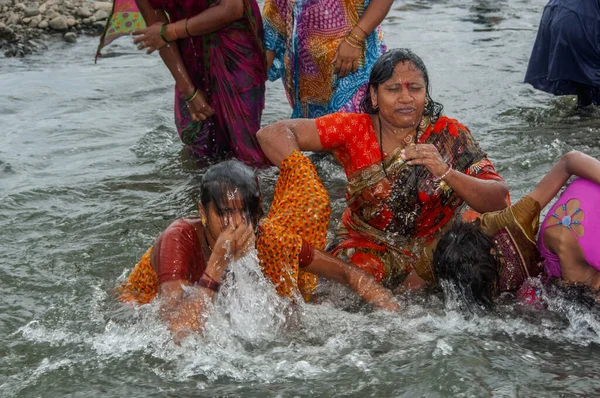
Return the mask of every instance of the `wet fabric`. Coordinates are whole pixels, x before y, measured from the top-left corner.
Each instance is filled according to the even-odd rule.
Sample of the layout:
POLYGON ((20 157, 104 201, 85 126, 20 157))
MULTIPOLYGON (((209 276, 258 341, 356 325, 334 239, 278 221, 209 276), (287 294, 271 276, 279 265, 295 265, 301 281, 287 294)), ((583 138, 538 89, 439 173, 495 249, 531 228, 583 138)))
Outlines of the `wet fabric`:
POLYGON ((97 60, 101 55, 101 50, 117 38, 130 33, 133 29, 141 29, 146 27, 145 22, 134 0, 115 0, 113 4, 111 15, 107 21, 107 24, 103 33, 100 38, 100 42, 97 50, 95 60, 97 60))
MULTIPOLYGON (((370 117, 363 114, 338 113, 318 118, 316 122, 323 148, 331 151, 344 167, 349 181, 346 190, 347 207, 334 240, 328 248, 336 255, 361 267, 379 280, 394 285, 401 282, 414 268, 425 281, 434 282, 434 277, 430 262, 419 261, 425 248, 439 237, 444 226, 454 217, 462 212, 463 202, 450 187, 438 181, 422 166, 409 166, 401 159, 399 147, 391 155, 384 154, 383 169, 381 162, 381 154, 370 117)), ((502 180, 467 128, 453 119, 441 116, 434 125, 428 124, 417 132, 417 142, 421 144, 433 144, 438 150, 442 158, 456 170, 477 178, 491 180, 502 180)))
POLYGON ((300 269, 299 258, 304 241, 317 249, 323 250, 325 246, 330 214, 330 205, 328 195, 311 161, 296 150, 282 162, 273 200, 268 215, 260 224, 260 232, 256 246, 265 276, 272 280, 279 294, 286 296, 294 296, 299 290, 305 300, 309 300, 317 285, 317 276, 300 269))
POLYGON ((547 249, 544 243, 544 231, 549 228, 569 228, 576 238, 584 254, 586 262, 600 272, 600 206, 600 186, 590 181, 578 177, 568 186, 548 212, 542 224, 538 238, 538 248, 544 259, 543 265, 546 273, 549 277, 561 277, 562 272, 558 256, 547 249), (571 213, 566 213, 566 205, 571 200, 578 200, 580 204, 577 210, 571 213), (581 237, 574 233, 572 227, 580 224, 581 237), (560 216, 556 213, 559 207, 563 207, 564 215, 560 216), (575 221, 574 216, 578 213, 583 213, 576 218, 581 221, 575 221))
MULTIPOLYGON (((215 111, 215 115, 204 121, 197 122, 193 121, 182 93, 176 87, 174 105, 176 126, 181 139, 188 150, 203 158, 234 156, 253 166, 262 166, 271 164, 263 153, 255 136, 260 126, 262 112, 264 108, 266 70, 263 41, 264 37, 260 10, 255 0, 244 0, 244 13, 241 19, 214 33, 176 40, 182 60, 194 85, 205 93, 209 102, 215 111)), ((109 19, 98 50, 120 36, 128 33, 140 26, 140 15, 133 0, 115 0, 113 15, 109 19), (135 24, 128 21, 135 16, 135 24)), ((214 0, 150 0, 154 8, 164 10, 169 16, 171 22, 182 20, 201 13, 213 4, 214 0)))
POLYGON ((564 95, 577 94, 577 84, 600 88, 600 2, 596 0, 550 0, 544 10, 524 81, 531 84, 536 88, 557 95, 564 95))
POLYGON ((317 0, 265 0, 263 11, 266 48, 275 52, 275 59, 269 71, 269 80, 274 81, 281 78, 292 110, 292 118, 313 118, 339 111, 358 112, 360 103, 366 92, 369 75, 376 60, 386 51, 381 28, 377 27, 366 39, 366 47, 360 60, 358 71, 340 79, 337 78, 332 61, 341 42, 355 26, 369 4, 370 0, 347 1, 335 0, 331 1, 317 0))
POLYGON ((121 301, 133 301, 143 304, 150 302, 157 293, 160 284, 173 280, 186 280, 194 284, 198 282, 204 273, 206 263, 203 253, 203 245, 193 224, 201 229, 200 218, 190 218, 176 220, 167 227, 156 239, 153 244, 136 265, 126 282, 120 287, 121 301))
MULTIPOLYGON (((324 249, 330 212, 328 195, 320 180, 314 167, 308 158, 296 151, 283 161, 275 190, 273 202, 266 218, 260 222, 256 248, 264 275, 272 281, 278 293, 284 296, 293 297, 301 295, 305 300, 309 300, 317 285, 317 277, 301 269, 311 258, 314 249, 324 249)), ((134 301, 140 304, 148 303, 154 298, 158 291, 159 284, 171 280, 186 280, 195 283, 202 277, 206 264, 202 251, 202 243, 195 228, 184 220, 177 220, 164 231, 137 264, 127 280, 118 290, 122 301, 134 301)))
POLYGON ((151 256, 153 248, 152 245, 141 258, 135 266, 125 283, 119 286, 116 290, 119 296, 119 300, 123 302, 134 302, 140 305, 150 303, 154 298, 158 292, 159 285, 157 275, 152 266, 151 261, 151 256))
POLYGON ((487 234, 492 236, 500 261, 499 277, 497 289, 497 293, 516 291, 521 287, 527 278, 539 276, 542 271, 542 259, 536 246, 536 235, 539 229, 539 222, 541 209, 539 203, 529 196, 525 196, 514 205, 501 211, 484 213, 479 217, 479 222, 482 228, 487 234))

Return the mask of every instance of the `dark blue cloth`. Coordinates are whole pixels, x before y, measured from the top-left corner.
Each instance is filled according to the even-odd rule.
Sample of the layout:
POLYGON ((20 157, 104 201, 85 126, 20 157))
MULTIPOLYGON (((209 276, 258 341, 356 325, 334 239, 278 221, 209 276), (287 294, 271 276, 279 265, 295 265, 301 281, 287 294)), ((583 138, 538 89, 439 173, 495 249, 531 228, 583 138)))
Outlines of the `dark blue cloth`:
POLYGON ((600 0, 550 0, 544 9, 537 36, 528 65, 525 81, 538 89, 557 95, 565 95, 576 94, 576 86, 582 85, 600 88, 600 0))

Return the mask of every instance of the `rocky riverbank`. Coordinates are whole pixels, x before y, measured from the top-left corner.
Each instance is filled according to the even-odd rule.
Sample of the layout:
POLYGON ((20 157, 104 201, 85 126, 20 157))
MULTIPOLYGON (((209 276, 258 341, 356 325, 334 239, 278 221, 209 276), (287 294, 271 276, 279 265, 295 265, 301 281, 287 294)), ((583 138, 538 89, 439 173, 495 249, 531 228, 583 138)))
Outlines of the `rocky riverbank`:
POLYGON ((79 34, 101 34, 112 9, 112 2, 77 0, 48 0, 44 2, 16 0, 0 0, 0 50, 6 57, 23 56, 45 48, 45 41, 52 38, 60 39, 70 43, 75 43, 79 34))

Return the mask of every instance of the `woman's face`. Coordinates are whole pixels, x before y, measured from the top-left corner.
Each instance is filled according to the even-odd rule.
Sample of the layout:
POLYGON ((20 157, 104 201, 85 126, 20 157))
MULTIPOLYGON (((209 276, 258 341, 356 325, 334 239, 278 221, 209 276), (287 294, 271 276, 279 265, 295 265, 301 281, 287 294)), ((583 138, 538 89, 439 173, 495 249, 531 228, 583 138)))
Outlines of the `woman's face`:
POLYGON ((393 74, 387 81, 379 85, 377 90, 371 87, 371 96, 374 108, 379 107, 379 113, 381 118, 394 127, 399 128, 416 128, 421 119, 425 105, 426 97, 426 91, 425 82, 421 72, 414 63, 407 61, 401 61, 396 64, 393 74))
POLYGON ((206 227, 207 232, 212 239, 216 240, 224 229, 231 224, 237 226, 243 223, 249 222, 245 216, 243 202, 239 194, 232 191, 227 191, 227 197, 219 206, 221 210, 221 215, 219 212, 214 202, 210 202, 205 208, 199 203, 200 212, 206 217, 206 227))

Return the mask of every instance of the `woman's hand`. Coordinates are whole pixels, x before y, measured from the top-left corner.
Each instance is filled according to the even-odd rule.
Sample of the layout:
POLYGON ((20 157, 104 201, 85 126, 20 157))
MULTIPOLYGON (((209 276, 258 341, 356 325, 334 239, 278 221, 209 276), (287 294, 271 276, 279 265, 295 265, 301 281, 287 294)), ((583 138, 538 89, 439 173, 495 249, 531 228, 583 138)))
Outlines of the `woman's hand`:
POLYGON ((160 35, 160 29, 164 22, 157 22, 145 28, 135 30, 131 33, 136 37, 133 42, 133 43, 138 45, 138 50, 147 49, 145 53, 149 54, 167 45, 168 43, 164 41, 160 35))
POLYGON ((350 73, 354 73, 357 71, 360 58, 362 55, 362 48, 356 48, 350 45, 346 40, 342 40, 339 46, 332 62, 335 68, 335 73, 337 73, 339 78, 342 78, 346 76, 350 73))
POLYGON ((400 305, 396 299, 392 296, 391 298, 387 297, 383 297, 380 299, 375 299, 370 303, 375 306, 378 310, 382 310, 390 312, 398 312, 402 309, 400 305))
POLYGON ((407 161, 407 164, 412 165, 424 165, 430 173, 436 178, 441 178, 444 174, 448 172, 451 165, 449 165, 443 160, 436 147, 431 144, 411 144, 402 150, 401 153, 402 158, 407 161))
POLYGON ((191 101, 187 102, 188 109, 193 120, 197 122, 206 120, 210 116, 214 115, 214 111, 208 102, 206 98, 204 93, 200 90, 198 90, 197 94, 191 101))
POLYGON ((245 256, 255 245, 255 238, 254 229, 251 223, 243 222, 236 226, 233 222, 230 222, 226 228, 221 232, 214 246, 214 251, 223 256, 228 256, 233 259, 236 260, 245 256))

